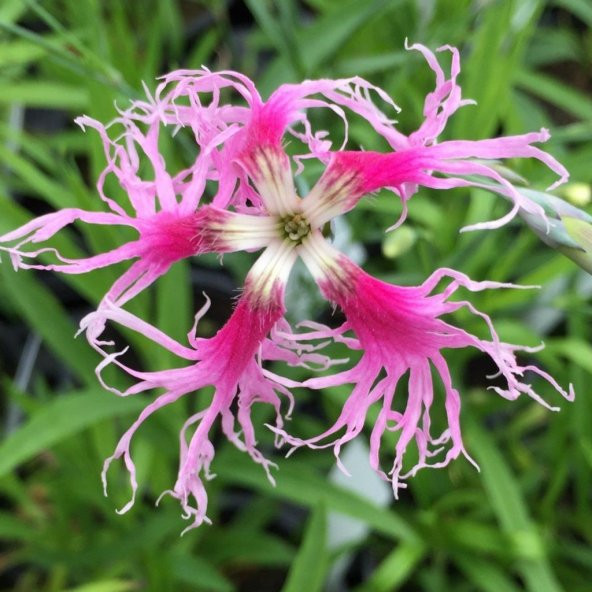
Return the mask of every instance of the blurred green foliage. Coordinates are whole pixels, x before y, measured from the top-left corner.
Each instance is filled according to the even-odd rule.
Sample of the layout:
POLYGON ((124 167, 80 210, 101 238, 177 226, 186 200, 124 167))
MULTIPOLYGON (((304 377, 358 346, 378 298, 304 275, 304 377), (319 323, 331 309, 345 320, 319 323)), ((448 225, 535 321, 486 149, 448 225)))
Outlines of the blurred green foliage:
MULTIPOLYGON (((0 587, 21 592, 254 591, 314 592, 319 590, 464 592, 589 592, 592 588, 592 404, 588 388, 592 372, 590 278, 561 255, 547 248, 519 222, 493 232, 458 234, 459 227, 503 213, 506 203, 477 189, 444 192, 424 191, 412 199, 405 234, 385 236, 383 231, 401 212, 392 196, 380 194, 346 216, 354 241, 367 249, 366 269, 391 282, 418 283, 437 267, 451 266, 475 278, 543 285, 540 291, 510 290, 471 296, 476 306, 492 315, 503 340, 530 345, 547 344, 537 358, 563 384, 573 383, 579 396, 555 415, 527 400, 510 403, 487 391, 482 360, 471 351, 446 353, 463 400, 464 443, 482 467, 480 475, 463 459, 440 471, 425 471, 412 480, 400 500, 384 510, 326 478, 334 459, 330 452, 300 452, 286 461, 278 456, 277 488, 270 487, 261 469, 220 439, 213 468, 219 476, 209 484, 211 525, 178 538, 183 525, 176 502, 166 500, 155 510, 153 500, 175 480, 177 429, 193 402, 186 401, 152 419, 139 433, 134 447, 142 496, 127 515, 114 514, 129 494, 124 472, 111 471, 111 497, 102 497, 99 468, 142 401, 119 399, 99 389, 92 371, 98 360, 83 341, 73 339, 79 317, 59 296, 66 290, 92 308, 115 276, 112 269, 48 282, 47 275, 13 271, 6 260, 0 267, 0 309, 3 331, 21 324, 43 339, 42 352, 66 369, 66 380, 51 380, 41 368, 26 385, 8 359, 0 365, 7 433, 0 450, 0 587), (368 526, 368 534, 352 547, 337 549, 328 546, 328 511, 355 517, 368 526), (347 587, 330 587, 328 574, 345 555, 357 558, 350 567, 347 587)), ((97 209, 94 181, 104 165, 101 147, 93 133, 83 134, 71 121, 80 112, 108 122, 115 114, 114 108, 141 94, 142 80, 153 89, 155 76, 177 67, 234 68, 254 78, 265 95, 280 83, 316 77, 364 76, 387 90, 401 107, 400 129, 410 132, 420 121, 424 95, 433 87, 432 74, 418 54, 404 52, 404 38, 434 47, 449 43, 462 49, 462 91, 479 105, 465 108, 452 119, 446 138, 481 138, 549 127, 553 137, 546 147, 566 165, 576 182, 592 184, 592 10, 587 0, 283 0, 211 1, 151 0, 2 0, 0 10, 0 233, 22 224, 35 212, 67 206, 97 209)), ((189 264, 179 264, 154 290, 133 302, 133 309, 176 337, 183 338, 194 310, 189 264)), ((80 227, 77 233, 63 231, 54 244, 72 254, 118 245, 118 231, 80 227)), ((290 431, 312 434, 334 417, 346 393, 338 388, 320 394, 322 417, 298 410, 290 431)), ((170 366, 172 359, 131 335, 141 363, 153 368, 170 366)), ((516 171, 542 190, 552 181, 546 170, 530 162, 516 162, 516 171)), ((352 119, 350 144, 380 149, 370 130, 352 119)), ((458 312, 455 320, 472 333, 485 331, 477 319, 458 312)), ((228 257, 238 286, 249 257, 228 257)), ((169 147, 166 158, 184 165, 182 149, 169 147)), ((326 125, 339 134, 339 121, 327 117, 326 125)), ((262 426, 259 437, 266 447, 272 438, 262 426)), ((535 383, 554 405, 558 397, 535 383)), ((301 393, 298 400, 313 402, 309 393, 301 393)))

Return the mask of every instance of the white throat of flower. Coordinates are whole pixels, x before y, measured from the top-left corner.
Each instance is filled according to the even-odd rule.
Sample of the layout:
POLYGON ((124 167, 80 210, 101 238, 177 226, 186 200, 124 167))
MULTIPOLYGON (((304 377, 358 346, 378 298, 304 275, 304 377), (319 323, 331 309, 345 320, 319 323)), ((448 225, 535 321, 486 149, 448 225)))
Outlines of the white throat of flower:
POLYGON ((326 205, 333 195, 336 188, 340 194, 347 190, 346 186, 330 187, 321 180, 303 200, 295 192, 289 161, 286 154, 260 150, 251 160, 248 167, 249 173, 264 204, 267 215, 254 216, 245 214, 231 213, 219 223, 217 230, 221 240, 232 250, 251 250, 263 248, 263 252, 249 272, 248 284, 259 300, 270 299, 276 286, 285 287, 291 268, 300 256, 316 280, 330 279, 339 276, 338 253, 323 236, 322 228, 331 216, 326 215, 332 209, 326 205))

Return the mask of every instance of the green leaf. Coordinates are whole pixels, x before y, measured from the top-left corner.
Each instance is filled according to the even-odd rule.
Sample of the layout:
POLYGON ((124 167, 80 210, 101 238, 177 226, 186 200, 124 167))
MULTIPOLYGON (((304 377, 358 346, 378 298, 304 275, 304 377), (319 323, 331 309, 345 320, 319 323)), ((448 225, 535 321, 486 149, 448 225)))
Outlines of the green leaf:
POLYGON ((21 427, 6 438, 0 445, 0 477, 4 476, 20 464, 30 459, 41 452, 72 435, 81 431, 105 419, 126 415, 140 410, 144 405, 143 400, 130 398, 123 399, 102 391, 89 389, 75 394, 63 395, 46 404, 21 427))
MULTIPOLYGON (((293 25, 292 27, 285 26, 285 19, 282 18, 278 19, 270 12, 267 0, 246 0, 247 5, 260 26, 280 54, 281 54, 292 64, 293 70, 302 76, 304 73, 302 61, 299 50, 295 42, 293 25)), ((285 0, 282 4, 286 5, 292 0, 285 0)))
POLYGON ((12 302, 29 325, 33 328, 42 336, 47 347, 54 351, 77 375, 80 380, 85 383, 94 379, 94 371, 99 358, 83 340, 75 340, 76 326, 68 316, 67 312, 51 292, 38 281, 30 271, 22 270, 15 272, 5 258, 0 265, 0 276, 3 281, 2 287, 10 297, 12 302))
POLYGON ((554 0, 553 4, 560 6, 569 10, 575 15, 588 25, 588 27, 592 27, 592 6, 588 0, 554 0))
POLYGON ((137 583, 131 581, 117 580, 105 580, 83 585, 75 588, 70 588, 63 592, 126 592, 137 589, 137 583))
MULTIPOLYGON (((120 72, 107 60, 103 54, 97 54, 86 46, 80 39, 78 35, 70 30, 65 26, 36 0, 28 0, 29 7, 62 39, 65 45, 65 55, 72 54, 72 47, 80 57, 79 59, 88 69, 90 73, 94 74, 98 73, 103 74, 107 81, 115 84, 124 85, 123 78, 120 72)), ((83 7, 87 9, 85 14, 94 16, 94 27, 91 31, 100 36, 101 32, 98 6, 90 3, 85 3, 76 7, 79 15, 83 7)), ((36 34, 28 34, 33 37, 36 34)))
MULTIPOLYGON (((30 30, 0 18, 0 28, 47 51, 49 60, 73 72, 83 80, 91 79, 101 83, 104 87, 116 89, 125 95, 130 97, 138 94, 123 81, 120 73, 115 70, 106 62, 82 46, 75 35, 69 34, 61 28, 56 28, 57 36, 41 35, 30 30), (54 41, 54 37, 62 42, 54 41), (71 51, 74 47, 78 51, 71 51)), ((25 86, 32 85, 36 88, 36 82, 27 81, 18 83, 25 86)), ((88 96, 84 88, 79 85, 71 87, 79 90, 78 95, 83 92, 88 96)), ((47 84, 51 87, 55 83, 50 82, 41 84, 47 84)), ((62 105, 55 105, 56 109, 64 106, 62 105)), ((34 0, 27 0, 32 4, 34 0)), ((62 88, 61 83, 56 83, 62 88)))
MULTIPOLYGON (((98 303, 116 277, 113 269, 105 268, 85 274, 61 274, 61 279, 92 304, 98 303)), ((24 224, 30 220, 30 213, 21 207, 14 201, 0 193, 0 209, 2 213, 0 217, 0 234, 4 234, 24 224)), ((74 235, 64 228, 51 239, 51 246, 66 256, 72 258, 81 258, 88 256, 75 243, 74 235)), ((46 264, 55 263, 55 257, 51 254, 42 254, 39 258, 40 262, 46 264)), ((0 266, 11 267, 7 255, 3 255, 0 266)), ((32 273, 31 271, 23 270, 17 273, 26 275, 32 273)), ((10 270, 6 270, 7 276, 18 278, 9 274, 10 270)), ((88 229, 82 226, 83 233, 88 229)), ((100 231, 107 230, 103 226, 100 231)), ((7 286, 5 282, 0 288, 7 286)))
POLYGON ((9 23, 13 22, 20 18, 23 13, 27 10, 26 4, 21 1, 23 0, 6 0, 0 4, 0 22, 4 22, 9 23))
POLYGON ((561 82, 545 74, 537 73, 526 70, 521 70, 515 74, 515 82, 517 86, 550 103, 577 117, 587 120, 592 119, 592 101, 588 96, 561 82))
POLYGON ((37 165, 26 158, 2 145, 0 145, 0 157, 5 167, 9 168, 22 182, 26 184, 28 190, 42 197, 50 204, 56 208, 74 206, 78 205, 75 198, 69 190, 44 173, 40 169, 37 165))
POLYGON ((575 338, 553 338, 545 342, 546 349, 555 356, 562 356, 581 367, 592 375, 592 346, 583 340, 575 338))
MULTIPOLYGON (((174 339, 185 343, 187 333, 192 323, 192 304, 191 281, 187 261, 180 261, 172 266, 170 270, 164 275, 156 285, 157 305, 157 319, 156 326, 174 339)), ((158 348, 154 351, 159 355, 162 367, 167 368, 179 364, 179 358, 162 348, 158 348)))
POLYGON ((211 55, 216 49, 220 42, 220 35, 218 31, 214 29, 207 32, 198 39, 191 51, 191 53, 187 59, 188 68, 196 69, 207 63, 211 55))
POLYGON ((461 517, 455 517, 454 521, 446 522, 439 527, 443 536, 452 547, 459 548, 465 553, 469 552, 473 554, 485 554, 503 556, 508 553, 508 542, 506 534, 501 532, 496 524, 490 524, 474 519, 469 519, 461 517))
POLYGON ((426 553, 426 549, 425 545, 416 543, 401 543, 398 547, 391 552, 374 571, 366 583, 359 588, 357 592, 393 592, 398 589, 411 575, 419 563, 424 557, 426 553))
POLYGON ((517 569, 525 580, 527 590, 531 592, 559 592, 563 590, 556 578, 546 556, 545 544, 530 518, 516 478, 510 471, 506 463, 489 435, 473 421, 467 423, 466 440, 480 465, 484 487, 502 529, 508 534, 513 553, 519 559, 517 569))
POLYGON ((484 592, 520 592, 520 589, 504 571, 496 566, 491 562, 474 556, 458 555, 455 558, 455 562, 466 576, 478 589, 484 592))
POLYGON ((175 552, 171 554, 170 558, 171 568, 175 579, 189 585, 194 589, 202 591, 223 592, 231 592, 235 589, 231 582, 222 575, 217 569, 204 559, 195 555, 175 552))
POLYGON ((18 40, 13 42, 0 44, 0 67, 16 65, 28 64, 41 58, 46 55, 45 49, 29 42, 24 40, 18 40))
POLYGON ((208 535, 207 557, 218 564, 276 566, 290 565, 294 556, 294 549, 280 538, 251 528, 233 528, 222 529, 219 528, 208 535))
POLYGON ((89 101, 89 95, 85 88, 80 86, 47 80, 23 81, 16 82, 4 80, 0 82, 0 105, 7 105, 13 103, 19 103, 31 107, 38 107, 70 110, 81 112, 87 108, 89 101))
POLYGON ((509 33, 513 9, 513 2, 495 2, 490 9, 481 11, 482 23, 471 37, 471 53, 463 62, 462 88, 463 96, 477 101, 477 106, 468 106, 460 110, 452 123, 454 137, 475 139, 489 136, 494 129, 509 94, 509 76, 512 71, 509 67, 510 58, 509 51, 513 44, 513 39, 509 33), (495 84, 490 83, 495 79, 495 84))
POLYGON ((327 520, 325 506, 321 502, 313 511, 307 525, 302 544, 291 567, 286 581, 281 592, 321 592, 328 564, 327 543, 327 520))
POLYGON ((577 32, 573 29, 566 27, 561 28, 551 25, 544 27, 540 27, 537 32, 526 57, 527 62, 530 66, 540 68, 555 63, 569 61, 577 61, 579 57, 577 32))
POLYGON ((339 71, 346 75, 357 76, 365 76, 390 70, 403 65, 408 57, 408 53, 404 51, 394 51, 385 53, 378 55, 357 56, 345 59, 339 62, 339 71))
POLYGON ((56 157, 55 152, 48 147, 48 136, 36 137, 35 135, 24 132, 22 128, 0 123, 0 134, 2 138, 8 144, 18 148, 18 151, 22 151, 30 160, 35 162, 54 173, 60 172, 60 162, 56 157))
POLYGON ((416 542, 422 540, 410 524, 394 512, 377 506, 354 493, 331 483, 307 465, 292 458, 288 461, 274 459, 279 466, 276 486, 272 486, 266 479, 261 469, 235 450, 227 449, 216 457, 215 466, 219 480, 252 487, 267 494, 289 500, 301 505, 314 507, 323 502, 333 511, 337 511, 361 520, 377 531, 397 539, 416 542))
POLYGON ((6 541, 9 540, 30 541, 36 536, 36 532, 34 528, 22 520, 22 518, 5 512, 0 512, 0 540, 6 541))
POLYGON ((339 3, 333 11, 316 20, 300 37, 300 47, 305 65, 308 73, 312 73, 320 66, 331 58, 348 39, 365 23, 371 18, 375 18, 387 5, 390 11, 401 1, 374 0, 370 2, 362 2, 354 0, 345 4, 339 3))

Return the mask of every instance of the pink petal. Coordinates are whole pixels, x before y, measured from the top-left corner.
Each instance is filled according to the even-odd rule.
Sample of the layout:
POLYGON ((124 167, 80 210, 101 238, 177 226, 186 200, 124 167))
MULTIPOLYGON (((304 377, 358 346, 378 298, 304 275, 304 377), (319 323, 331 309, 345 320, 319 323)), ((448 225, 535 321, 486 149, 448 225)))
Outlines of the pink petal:
MULTIPOLYGON (((515 353, 524 348, 500 342, 489 316, 477 311, 468 301, 448 301, 449 297, 460 287, 473 291, 512 286, 490 282, 473 282, 461 273, 450 270, 439 270, 422 285, 417 287, 400 287, 372 278, 342 255, 337 269, 341 270, 338 282, 330 274, 320 284, 325 296, 342 309, 347 319, 347 328, 352 330, 364 351, 361 359, 351 370, 306 381, 304 385, 316 389, 352 383, 352 389, 336 422, 327 430, 313 438, 301 439, 290 436, 280 429, 275 431, 295 447, 306 446, 317 448, 332 446, 337 458, 342 446, 361 433, 370 405, 379 404, 381 408, 370 438, 370 464, 380 475, 390 480, 396 495, 405 479, 424 467, 442 467, 461 454, 474 463, 465 450, 460 429, 461 396, 453 386, 448 367, 442 353, 443 349, 473 347, 487 354, 496 364, 507 385, 505 389, 493 387, 503 397, 514 400, 523 393, 548 407, 545 402, 522 377, 528 371, 538 374, 568 400, 573 400, 573 390, 565 391, 545 372, 533 366, 520 366, 515 353), (491 341, 480 339, 445 321, 441 317, 463 306, 484 320, 491 334, 491 341), (430 367, 435 369, 444 387, 448 429, 436 438, 430 432, 430 411, 434 397, 430 367), (380 468, 381 446, 385 430, 399 432, 392 467, 388 474, 380 468), (403 413, 394 411, 395 391, 400 378, 409 373, 408 399, 403 413), (410 445, 415 445, 419 454, 418 463, 406 471, 404 463, 405 452, 410 445), (434 288, 445 279, 448 283, 442 293, 433 293, 434 288)), ((311 336, 316 339, 330 336, 334 330, 317 327, 311 336)))
MULTIPOLYGON (((284 360, 294 365, 314 361, 330 366, 331 362, 314 352, 314 346, 295 345, 286 338, 273 339, 277 334, 276 325, 286 337, 292 333, 283 319, 283 285, 279 279, 271 291, 266 284, 258 283, 252 271, 247 280, 245 290, 228 321, 213 338, 190 338, 191 348, 181 345, 154 327, 113 303, 105 302, 98 311, 84 320, 83 327, 91 344, 105 358, 96 370, 101 384, 120 395, 129 396, 155 389, 165 391, 146 407, 121 439, 113 455, 105 462, 103 480, 106 485, 106 473, 112 461, 122 458, 130 476, 133 497, 120 511, 125 512, 132 506, 138 485, 130 447, 135 432, 152 413, 207 385, 213 385, 215 390, 211 403, 186 421, 180 433, 180 466, 175 486, 166 493, 178 499, 192 528, 206 521, 207 497, 204 480, 211 478, 210 466, 214 457, 214 449, 210 437, 211 430, 219 419, 225 436, 265 469, 269 479, 273 482, 270 471, 274 466, 258 449, 251 413, 254 403, 267 403, 275 409, 274 430, 283 430, 285 416, 289 416, 293 406, 293 397, 280 378, 262 368, 262 363, 268 360, 284 360), (98 340, 107 320, 142 334, 156 344, 193 363, 188 366, 157 372, 145 372, 132 369, 117 359, 124 352, 108 353, 104 348, 110 344, 98 340), (137 381, 124 392, 115 391, 103 382, 101 372, 108 364, 115 364, 137 381), (287 412, 282 410, 282 397, 288 402, 287 412), (265 290, 261 294, 256 291, 258 286, 265 290), (302 350, 302 359, 297 359, 302 350)), ((208 301, 196 317, 196 322, 207 311, 208 301)), ((281 445, 284 438, 278 437, 275 445, 281 445)))

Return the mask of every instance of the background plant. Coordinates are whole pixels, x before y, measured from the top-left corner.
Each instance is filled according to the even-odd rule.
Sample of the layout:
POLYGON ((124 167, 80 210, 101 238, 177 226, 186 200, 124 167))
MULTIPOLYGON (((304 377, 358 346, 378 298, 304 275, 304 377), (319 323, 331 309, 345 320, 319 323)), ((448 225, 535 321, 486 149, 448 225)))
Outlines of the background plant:
MULTIPOLYGON (((588 591, 592 580, 592 404, 587 387, 592 369, 590 338, 590 277, 563 256, 545 247, 520 221, 495 232, 458 234, 459 227, 500 214, 507 205, 476 190, 426 191, 413 198, 406 226, 385 236, 385 220, 396 220, 400 207, 387 195, 377 195, 340 221, 350 233, 349 245, 370 272, 395 283, 420 283, 435 267, 451 266, 477 278, 543 285, 541 292, 510 291, 476 295, 475 304, 492 315, 503 339, 536 346, 543 337, 547 348, 537 356, 562 384, 573 382, 579 397, 554 415, 525 399, 511 405, 486 392, 484 359, 472 352, 447 353, 463 398, 463 422, 468 448, 483 468, 479 475, 463 460, 444 471, 419 473, 398 501, 386 508, 353 492, 352 483, 334 475, 332 454, 301 451, 286 462, 278 455, 277 488, 269 486, 261 469, 220 440, 209 512, 214 523, 179 539, 182 525, 175 502, 152 506, 157 496, 172 480, 176 459, 176 427, 186 412, 181 405, 155 417, 139 432, 134 453, 144 486, 141 499, 125 517, 114 514, 129 494, 123 472, 112 476, 111 498, 103 498, 98 475, 103 459, 111 453, 118 435, 143 402, 116 398, 98 389, 93 371, 97 359, 84 342, 72 339, 78 322, 112 281, 114 272, 105 269, 82 278, 13 272, 6 259, 0 266, 0 373, 5 437, 0 447, 0 585, 3 590, 113 592, 122 590, 311 591, 327 589, 375 592, 397 590, 514 592, 588 591), (363 526, 356 539, 337 537, 345 527, 338 514, 358 519, 363 526)), ((265 95, 282 82, 311 78, 360 75, 385 88, 401 106, 400 127, 407 132, 417 127, 424 96, 434 82, 421 57, 404 51, 404 38, 434 47, 447 43, 460 47, 463 56, 462 88, 479 106, 463 108, 450 123, 447 138, 479 138, 549 127, 554 138, 545 147, 565 164, 578 184, 565 188, 569 198, 587 202, 592 175, 592 79, 592 10, 586 0, 431 0, 306 0, 228 2, 146 1, 3 0, 0 11, 0 234, 17 226, 31 216, 68 205, 96 209, 95 179, 104 166, 101 146, 94 134, 83 134, 71 121, 82 112, 106 122, 114 116, 114 101, 121 105, 142 94, 142 80, 153 89, 155 76, 177 67, 235 68, 254 78, 265 95)), ((228 316, 232 300, 248 266, 247 255, 225 256, 225 268, 207 257, 176 266, 152 291, 137 299, 132 308, 181 340, 205 289, 215 303, 205 330, 213 333, 228 316)), ((320 396, 299 392, 300 410, 290 429, 297 434, 315 433, 333 417, 344 394, 338 388, 320 396)), ((118 237, 83 226, 59 239, 63 252, 105 250, 119 243, 118 237)), ((313 286, 297 280, 292 286, 300 311, 326 321, 331 313, 318 307, 313 286)), ((136 338, 137 363, 152 368, 166 367, 172 359, 136 338)), ((537 164, 516 163, 517 171, 542 190, 551 180, 537 164)), ((353 125, 350 139, 366 148, 381 148, 366 127, 353 125)), ((192 146, 162 146, 170 162, 184 165, 192 146)), ((480 325, 459 312, 457 322, 479 335, 480 325)), ((270 435, 260 431, 263 447, 272 445, 270 435)), ((339 121, 322 122, 339 133, 339 121)), ((300 182, 312 183, 315 170, 300 182)))

